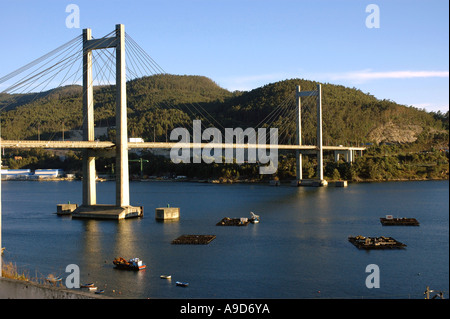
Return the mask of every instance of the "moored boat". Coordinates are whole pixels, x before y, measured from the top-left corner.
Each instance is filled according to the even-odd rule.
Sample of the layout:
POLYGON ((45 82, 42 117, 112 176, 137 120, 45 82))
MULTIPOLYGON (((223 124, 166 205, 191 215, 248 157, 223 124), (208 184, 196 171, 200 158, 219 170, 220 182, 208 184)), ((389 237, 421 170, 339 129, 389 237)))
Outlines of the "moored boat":
POLYGON ((160 275, 160 278, 163 279, 171 279, 171 275, 160 275))
POLYGON ((117 269, 130 270, 137 270, 135 271, 146 269, 146 265, 138 258, 133 258, 127 261, 127 260, 121 257, 118 257, 114 259, 113 263, 117 269))
POLYGON ((260 221, 260 216, 255 214, 252 212, 250 212, 251 216, 251 218, 249 220, 250 222, 256 224, 254 223, 259 223, 260 221))
POLYGON ((177 286, 184 287, 188 287, 189 285, 190 284, 186 282, 182 282, 178 281, 176 283, 177 286))

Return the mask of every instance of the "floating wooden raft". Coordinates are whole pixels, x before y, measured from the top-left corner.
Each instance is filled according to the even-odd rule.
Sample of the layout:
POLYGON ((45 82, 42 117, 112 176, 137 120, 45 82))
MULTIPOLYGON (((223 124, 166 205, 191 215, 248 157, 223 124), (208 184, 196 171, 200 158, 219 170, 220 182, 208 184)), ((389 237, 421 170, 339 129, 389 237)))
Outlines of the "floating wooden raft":
POLYGON ((359 235, 354 237, 350 236, 348 238, 349 241, 359 249, 400 249, 406 247, 406 245, 398 241, 391 237, 383 237, 385 236, 377 237, 366 237, 359 235))
POLYGON ((387 226, 398 226, 396 225, 403 226, 419 226, 419 222, 414 218, 380 218, 380 221, 382 225, 387 226))
POLYGON ((251 222, 247 219, 249 218, 232 218, 226 217, 216 224, 218 226, 246 226, 251 222))
POLYGON ((183 235, 171 241, 171 244, 181 244, 200 245, 204 245, 208 244, 217 237, 214 235, 183 235))

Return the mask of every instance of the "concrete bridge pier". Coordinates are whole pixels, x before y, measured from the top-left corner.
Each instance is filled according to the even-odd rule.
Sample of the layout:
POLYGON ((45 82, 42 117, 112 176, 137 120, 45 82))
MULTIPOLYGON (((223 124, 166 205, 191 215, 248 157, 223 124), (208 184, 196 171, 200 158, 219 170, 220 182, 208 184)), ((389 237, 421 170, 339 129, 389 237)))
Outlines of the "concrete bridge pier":
POLYGON ((351 150, 335 150, 334 153, 335 162, 338 162, 340 158, 340 154, 344 156, 344 160, 348 163, 353 163, 354 161, 354 152, 356 151, 349 149, 351 150))
MULTIPOLYGON (((297 85, 296 92, 297 114, 296 120, 297 122, 297 145, 302 145, 301 128, 301 97, 300 93, 301 91, 301 87, 297 85)), ((302 168, 302 154, 300 150, 296 150, 296 178, 297 182, 302 180, 303 179, 302 168)))
POLYGON ((86 149, 83 153, 83 204, 72 213, 72 217, 81 218, 120 219, 134 217, 139 217, 143 215, 143 207, 130 207, 129 184, 128 159, 127 115, 126 92, 125 40, 125 29, 123 24, 116 25, 115 36, 108 38, 92 39, 91 29, 83 29, 83 137, 85 141, 94 141, 94 110, 93 87, 92 64, 92 51, 102 49, 115 48, 116 52, 116 145, 115 149, 116 165, 116 201, 115 205, 98 205, 96 201, 96 189, 95 154, 93 150, 86 149))
POLYGON ((123 25, 117 25, 116 28, 116 173, 116 206, 122 207, 130 205, 129 194, 129 179, 128 153, 127 118, 126 82, 125 48, 125 31, 123 25))
MULTIPOLYGON (((92 59, 92 50, 87 49, 88 44, 92 37, 91 29, 85 29, 83 32, 83 108, 83 140, 88 141, 94 141, 95 137, 94 132, 94 111, 93 88, 92 59)), ((86 206, 95 205, 96 203, 96 187, 95 182, 96 178, 95 163, 95 157, 89 155, 90 151, 87 149, 83 151, 82 167, 83 179, 83 201, 82 205, 86 206)))
POLYGON ((319 182, 319 186, 326 186, 327 182, 324 180, 323 167, 323 138, 322 115, 322 91, 321 84, 317 84, 317 149, 318 147, 317 154, 317 175, 319 182))
POLYGON ((296 90, 297 114, 296 121, 297 119, 297 145, 302 145, 301 130, 301 97, 317 96, 317 151, 312 151, 317 157, 317 176, 315 180, 304 180, 302 173, 302 155, 305 151, 296 150, 296 180, 292 184, 295 186, 327 186, 328 184, 326 180, 324 180, 323 169, 323 140, 322 117, 322 93, 321 84, 317 84, 317 91, 301 91, 301 87, 297 86, 296 90))

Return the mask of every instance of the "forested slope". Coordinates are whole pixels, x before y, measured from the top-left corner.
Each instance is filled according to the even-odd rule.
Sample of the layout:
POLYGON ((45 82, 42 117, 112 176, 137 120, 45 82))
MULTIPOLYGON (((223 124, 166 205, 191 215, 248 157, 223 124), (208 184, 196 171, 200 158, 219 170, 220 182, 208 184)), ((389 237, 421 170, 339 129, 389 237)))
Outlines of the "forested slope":
MULTIPOLYGON (((292 79, 274 83, 246 92, 230 92, 220 87, 208 78, 200 76, 156 75, 131 81, 127 84, 129 129, 130 135, 142 137, 146 140, 164 140, 167 132, 178 126, 190 127, 193 119, 197 117, 206 121, 211 125, 226 127, 255 127, 263 121, 274 108, 294 102, 296 86, 300 84, 302 91, 311 91, 316 89, 316 82, 300 79, 292 79)), ((322 84, 323 104, 324 142, 330 145, 372 143, 410 143, 421 139, 428 144, 434 141, 439 143, 448 139, 448 115, 428 113, 423 110, 398 104, 389 100, 380 100, 357 89, 326 83, 322 84)), ((4 108, 1 117, 3 139, 35 139, 39 129, 40 138, 59 138, 62 130, 80 129, 82 125, 82 89, 78 85, 56 89, 34 95, 0 95, 0 107, 4 108)), ((94 89, 96 127, 104 126, 113 127, 115 123, 115 86, 102 86, 94 89)), ((305 144, 313 144, 315 136, 316 118, 314 101, 310 97, 306 104, 302 105, 302 136, 305 144)), ((294 141, 295 131, 295 121, 282 116, 271 123, 272 127, 288 125, 284 133, 284 141, 294 141)))
MULTIPOLYGON (((364 157, 359 159, 351 166, 346 163, 335 163, 329 153, 326 158, 325 176, 332 179, 343 178, 350 180, 382 180, 399 179, 448 178, 448 153, 438 151, 448 149, 449 135, 448 113, 431 113, 412 107, 401 105, 389 100, 381 100, 358 89, 325 83, 322 87, 324 145, 361 145, 370 146, 364 157)), ((206 126, 242 128, 267 126, 280 128, 280 143, 294 143, 296 131, 295 122, 295 86, 300 85, 302 91, 315 91, 317 82, 301 79, 292 79, 269 84, 247 92, 229 92, 204 76, 156 75, 130 81, 127 85, 128 127, 130 137, 141 137, 147 141, 165 141, 171 130, 180 126, 191 128, 193 119, 200 118, 206 126), (268 118, 270 123, 264 124, 268 118), (274 111, 285 108, 279 112, 274 111)), ((1 120, 1 135, 3 139, 38 139, 61 139, 63 130, 67 139, 71 130, 82 129, 82 88, 78 86, 69 86, 35 94, 19 95, 0 94, 1 120)), ((173 164, 168 160, 145 154, 153 163, 145 168, 145 174, 157 175, 169 172, 195 177, 235 179, 239 177, 259 179, 257 165, 213 164, 173 164)), ((115 112, 115 86, 101 86, 94 89, 96 127, 109 127, 109 135, 102 138, 114 140, 115 112)), ((4 156, 4 165, 14 168, 54 168, 58 161, 45 151, 22 151, 14 150, 4 156), (21 155, 23 159, 15 162, 13 155, 21 155)), ((302 98, 302 132, 303 144, 314 144, 316 133, 316 103, 314 97, 302 98)), ((278 173, 279 178, 293 178, 295 174, 295 160, 292 154, 281 152, 278 173)), ((79 154, 72 153, 58 166, 68 170, 76 170, 80 168, 79 154)), ((315 172, 315 157, 304 157, 304 176, 313 178, 315 172)), ((111 166, 110 159, 98 159, 97 165, 100 172, 111 166)), ((136 167, 130 165, 130 171, 136 173, 136 167)))

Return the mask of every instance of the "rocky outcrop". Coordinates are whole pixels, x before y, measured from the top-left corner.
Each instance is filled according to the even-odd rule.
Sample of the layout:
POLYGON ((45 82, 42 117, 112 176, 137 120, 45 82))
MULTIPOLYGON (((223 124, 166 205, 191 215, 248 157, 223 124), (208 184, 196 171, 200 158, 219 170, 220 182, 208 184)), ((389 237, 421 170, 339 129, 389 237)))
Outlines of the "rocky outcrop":
POLYGON ((381 126, 378 126, 369 133, 369 139, 379 144, 384 142, 389 143, 411 143, 416 141, 418 136, 423 130, 422 126, 416 125, 400 125, 393 123, 391 121, 381 126))

